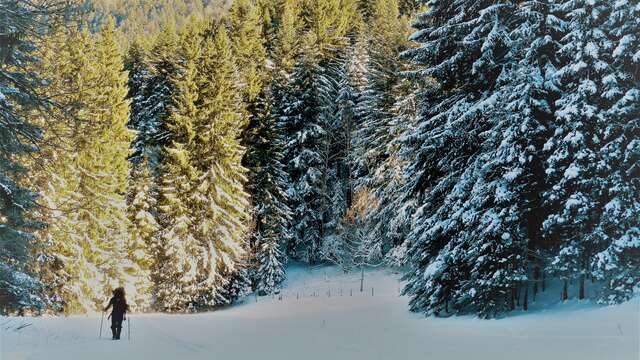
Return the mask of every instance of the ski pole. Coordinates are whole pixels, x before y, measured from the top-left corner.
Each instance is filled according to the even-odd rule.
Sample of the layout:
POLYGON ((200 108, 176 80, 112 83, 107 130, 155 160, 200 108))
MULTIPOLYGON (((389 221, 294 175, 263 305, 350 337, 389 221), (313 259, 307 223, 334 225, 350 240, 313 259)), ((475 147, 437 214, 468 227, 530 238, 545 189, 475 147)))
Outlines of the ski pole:
POLYGON ((101 339, 102 330, 103 326, 104 314, 104 310, 102 313, 100 325, 99 335, 99 339, 101 339))
POLYGON ((128 341, 132 340, 131 339, 131 331, 130 318, 127 318, 127 322, 128 336, 128 341))

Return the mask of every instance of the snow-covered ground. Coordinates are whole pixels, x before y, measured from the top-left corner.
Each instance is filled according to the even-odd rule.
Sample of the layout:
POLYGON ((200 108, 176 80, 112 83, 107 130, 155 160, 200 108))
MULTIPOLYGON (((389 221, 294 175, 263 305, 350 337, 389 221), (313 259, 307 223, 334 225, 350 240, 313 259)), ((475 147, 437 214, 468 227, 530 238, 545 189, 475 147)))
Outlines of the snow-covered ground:
POLYGON ((398 275, 385 270, 370 270, 365 275, 365 292, 359 293, 359 273, 345 275, 333 267, 310 270, 294 267, 289 269, 287 286, 282 298, 247 298, 243 304, 212 313, 193 315, 131 315, 131 341, 127 340, 125 326, 123 340, 117 342, 109 340, 110 330, 105 319, 102 340, 98 339, 100 317, 40 318, 0 318, 1 335, 0 360, 137 359, 171 360, 208 359, 230 360, 239 359, 282 360, 297 359, 314 360, 363 359, 470 360, 499 359, 536 360, 640 360, 640 299, 616 307, 602 307, 574 302, 554 305, 546 309, 517 314, 501 320, 482 320, 471 317, 459 317, 444 319, 427 318, 407 311, 407 299, 399 296, 398 275))

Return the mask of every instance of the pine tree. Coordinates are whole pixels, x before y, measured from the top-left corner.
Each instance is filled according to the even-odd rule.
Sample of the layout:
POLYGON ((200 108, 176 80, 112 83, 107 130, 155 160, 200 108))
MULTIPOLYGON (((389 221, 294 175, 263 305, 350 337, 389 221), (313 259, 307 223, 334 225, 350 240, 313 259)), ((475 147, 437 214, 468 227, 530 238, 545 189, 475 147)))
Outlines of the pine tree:
MULTIPOLYGON (((206 272, 205 280, 208 285, 219 287, 226 285, 229 278, 243 273, 244 259, 246 251, 246 225, 249 215, 248 195, 243 188, 246 182, 246 170, 241 163, 245 150, 240 143, 240 137, 242 130, 242 118, 237 109, 241 108, 240 90, 236 87, 237 81, 231 42, 224 27, 216 26, 213 37, 206 40, 204 50, 204 56, 199 73, 204 75, 199 79, 202 105, 197 118, 196 148, 190 149, 198 161, 196 165, 199 172, 198 182, 194 196, 195 217, 198 221, 198 239, 211 256, 204 265, 206 272)), ((204 293, 202 297, 217 304, 231 303, 236 300, 237 292, 230 292, 228 296, 217 297, 215 293, 209 300, 210 293, 204 293)), ((234 281, 228 285, 234 286, 234 281)))
POLYGON ((230 15, 230 32, 233 36, 233 47, 242 80, 240 85, 243 93, 247 126, 242 133, 242 144, 247 149, 242 162, 248 170, 248 178, 247 189, 252 199, 256 226, 249 240, 249 247, 254 264, 251 277, 256 290, 262 293, 273 293, 284 279, 283 258, 280 248, 288 242, 290 211, 287 204, 288 200, 285 191, 288 185, 286 175, 283 171, 280 135, 271 114, 271 92, 268 86, 267 56, 264 41, 264 24, 260 23, 260 14, 265 8, 245 0, 244 2, 235 2, 230 15), (263 251, 269 251, 268 255, 263 251))
POLYGON ((272 294, 277 293, 280 286, 285 279, 285 272, 283 266, 283 254, 278 239, 268 232, 267 235, 257 241, 259 248, 257 252, 257 258, 259 266, 256 275, 256 288, 260 293, 267 294, 272 294))
POLYGON ((144 287, 136 288, 147 281, 145 272, 137 261, 147 256, 131 256, 140 254, 139 241, 131 236, 125 196, 129 172, 128 151, 133 135, 127 128, 129 104, 125 99, 127 91, 127 79, 123 67, 123 61, 115 40, 113 22, 99 35, 93 36, 85 32, 70 31, 61 39, 52 41, 50 50, 43 56, 44 68, 51 76, 51 93, 56 102, 65 106, 59 115, 65 122, 47 124, 46 128, 52 134, 47 138, 57 144, 46 151, 51 155, 47 172, 41 174, 45 188, 43 199, 49 209, 44 214, 49 226, 42 234, 44 247, 42 251, 51 257, 49 261, 41 265, 41 276, 53 285, 47 287, 49 297, 63 306, 65 312, 71 313, 95 311, 109 291, 118 286, 125 286, 134 308, 148 303, 144 287))
POLYGON ((398 11, 397 1, 390 1, 378 0, 373 3, 369 20, 372 24, 367 40, 367 45, 369 49, 369 60, 367 64, 367 87, 363 93, 361 102, 358 110, 362 117, 360 121, 358 134, 354 138, 355 155, 354 160, 354 172, 357 179, 356 188, 367 186, 374 187, 373 180, 376 167, 385 160, 385 147, 391 141, 390 120, 392 116, 391 111, 395 101, 392 90, 399 80, 400 71, 398 53, 403 50, 405 42, 402 38, 404 34, 398 11))
POLYGON ((412 269, 407 276, 409 283, 404 291, 412 296, 411 309, 433 314, 474 312, 486 317, 493 317, 515 308, 515 300, 521 284, 528 281, 528 247, 536 236, 537 226, 528 222, 540 204, 535 199, 542 175, 541 148, 549 129, 545 121, 552 115, 554 63, 553 31, 557 31, 557 21, 541 2, 527 2, 517 8, 509 4, 469 3, 464 13, 456 13, 452 2, 433 2, 428 12, 420 17, 419 30, 413 38, 426 45, 405 53, 408 58, 427 67, 413 73, 419 77, 429 77, 438 82, 418 93, 422 107, 416 131, 405 139, 403 153, 414 158, 407 168, 408 190, 416 199, 417 211, 409 237, 412 269), (468 23, 468 27, 453 27, 451 21, 468 23), (457 68, 455 77, 448 70, 457 68))
MULTIPOLYGON (((151 294, 152 288, 150 271, 154 267, 153 260, 153 249, 157 244, 157 239, 159 227, 156 218, 156 210, 157 192, 155 180, 150 171, 148 159, 144 158, 133 170, 130 179, 130 186, 128 200, 128 216, 132 227, 130 231, 132 243, 128 246, 128 255, 129 259, 140 266, 141 270, 141 275, 138 282, 135 286, 139 293, 144 294, 151 294)), ((150 303, 144 303, 150 299, 145 297, 135 301, 140 309, 145 309, 149 307, 150 303)))
POLYGON ((125 61, 125 69, 128 73, 129 77, 128 86, 128 98, 131 104, 130 115, 129 128, 137 132, 137 136, 132 145, 133 154, 132 159, 134 165, 140 162, 145 158, 148 145, 152 140, 152 135, 153 129, 150 128, 150 123, 142 115, 145 109, 145 103, 150 95, 147 88, 150 76, 151 69, 146 62, 147 55, 145 50, 140 43, 136 41, 129 48, 125 61))
POLYGON ((89 40, 85 33, 61 31, 47 38, 40 55, 39 71, 47 76, 50 82, 47 91, 59 106, 52 113, 57 121, 51 121, 48 116, 39 117, 35 120, 41 122, 46 134, 42 155, 46 162, 39 171, 34 174, 33 183, 41 189, 41 203, 45 205, 40 210, 39 216, 47 222, 47 227, 38 233, 38 242, 35 253, 39 260, 35 263, 39 278, 43 281, 45 297, 49 300, 47 305, 56 311, 77 312, 93 308, 76 278, 82 269, 89 268, 82 254, 81 242, 77 234, 78 187, 80 178, 78 169, 75 165, 74 153, 83 136, 88 135, 87 122, 78 113, 84 102, 82 85, 86 76, 86 70, 90 64, 90 59, 86 56, 89 40))
POLYGON ((172 79, 176 76, 177 67, 178 37, 175 26, 172 22, 168 22, 163 25, 163 30, 154 40, 148 53, 136 47, 131 47, 127 67, 129 74, 129 97, 132 102, 129 127, 137 132, 137 136, 132 145, 134 152, 132 156, 132 162, 137 163, 146 155, 149 159, 152 172, 156 176, 157 169, 162 161, 162 148, 171 142, 170 134, 165 125, 174 92, 172 79))
POLYGON ((263 90, 266 79, 266 56, 265 41, 262 30, 260 7, 250 0, 240 0, 234 2, 228 17, 229 21, 229 33, 232 34, 233 50, 239 71, 240 79, 240 85, 243 91, 246 102, 254 102, 263 90))
POLYGON ((251 237, 249 245, 256 257, 257 265, 257 272, 254 281, 258 290, 267 293, 272 293, 285 277, 273 278, 269 281, 263 280, 264 276, 272 276, 268 274, 284 273, 283 264, 285 259, 281 248, 288 243, 291 237, 290 230, 290 220, 291 212, 288 206, 289 199, 286 190, 289 185, 287 174, 284 170, 282 149, 283 145, 277 121, 270 111, 266 111, 255 125, 244 160, 250 170, 247 188, 252 197, 256 227, 251 237), (262 260, 269 260, 269 265, 263 263, 262 260), (268 250, 269 255, 262 254, 268 250))
POLYGON ((604 207, 604 212, 599 227, 603 229, 608 229, 612 235, 607 240, 607 248, 596 255, 592 261, 596 277, 602 280, 605 286, 599 298, 603 303, 619 303, 630 299, 638 290, 640 247, 637 225, 638 202, 638 137, 640 133, 637 116, 640 91, 638 87, 638 64, 640 60, 637 43, 638 31, 638 1, 614 3, 607 27, 608 33, 615 46, 612 56, 613 69, 618 69, 616 82, 610 76, 603 79, 606 90, 603 96, 614 104, 606 113, 611 122, 607 122, 603 144, 599 149, 600 158, 605 159, 611 171, 606 186, 614 191, 609 194, 610 200, 604 207))
POLYGON ((276 80, 291 72, 295 64, 296 57, 297 59, 300 30, 302 24, 300 4, 300 0, 282 0, 280 6, 279 12, 280 16, 276 30, 276 36, 274 40, 274 49, 270 52, 274 63, 274 71, 276 80))
POLYGON ((326 92, 322 68, 318 65, 313 47, 308 45, 303 52, 304 54, 297 63, 279 114, 285 138, 285 147, 284 162, 291 181, 291 188, 287 190, 290 198, 290 207, 293 212, 293 238, 288 247, 289 254, 294 258, 313 263, 320 260, 320 250, 324 234, 323 230, 323 213, 328 203, 327 192, 323 192, 323 180, 327 170, 324 156, 328 140, 323 115, 323 101, 322 94, 326 92))
POLYGON ((36 194, 23 186, 23 178, 27 170, 17 159, 22 156, 37 151, 37 145, 42 138, 42 131, 25 117, 30 111, 47 111, 52 105, 47 99, 41 96, 42 87, 46 84, 39 73, 29 69, 39 61, 35 56, 36 46, 36 34, 43 34, 68 10, 65 2, 38 3, 22 0, 1 2, 0 37, 0 240, 0 307, 0 313, 20 307, 32 307, 42 305, 41 299, 36 295, 39 285, 29 270, 30 258, 29 254, 34 241, 33 232, 39 228, 40 224, 28 218, 35 207, 36 194))
MULTIPOLYGON (((131 238, 129 233, 130 225, 128 221, 125 194, 130 168, 128 160, 129 150, 133 135, 126 127, 129 115, 129 103, 125 100, 127 93, 127 77, 123 69, 123 58, 119 51, 115 36, 114 24, 111 20, 95 41, 95 57, 94 62, 88 71, 92 71, 95 83, 85 91, 88 106, 95 107, 92 116, 94 126, 91 139, 81 140, 82 147, 78 151, 77 164, 80 177, 79 183, 80 209, 77 215, 85 234, 80 235, 88 246, 83 248, 84 256, 98 269, 97 280, 93 288, 93 301, 100 305, 105 293, 118 286, 124 286, 131 299, 141 299, 134 285, 144 276, 139 265, 127 258, 128 246, 135 246, 136 240, 131 238)), ((82 280, 91 282, 91 276, 82 280)))
POLYGON ((349 158, 354 180, 353 190, 370 195, 375 206, 364 221, 368 238, 361 245, 360 253, 372 263, 379 263, 395 247, 402 243, 402 232, 398 232, 388 226, 395 222, 395 213, 407 214, 398 207, 393 209, 390 205, 394 200, 401 184, 398 178, 400 165, 398 140, 402 137, 405 125, 410 127, 410 123, 401 122, 396 116, 396 102, 404 100, 408 94, 407 86, 402 84, 401 72, 408 69, 399 58, 399 53, 407 48, 408 44, 405 39, 407 32, 406 24, 399 14, 398 2, 377 0, 370 4, 369 21, 372 25, 366 37, 369 58, 366 64, 366 86, 363 90, 357 108, 358 117, 357 129, 352 139, 353 152, 349 158))
MULTIPOLYGON (((194 224, 187 201, 192 191, 193 183, 196 178, 196 171, 192 166, 190 156, 183 143, 174 140, 173 145, 165 150, 165 160, 162 167, 163 176, 160 186, 161 199, 159 209, 159 221, 161 228, 157 245, 152 248, 154 261, 152 272, 152 278, 154 285, 155 306, 160 310, 171 312, 187 310, 195 302, 197 253, 195 246, 196 240, 191 232, 194 224)), ((172 129, 176 139, 184 139, 184 132, 178 132, 178 125, 174 123, 172 129)))
POLYGON ((318 52, 321 59, 326 59, 338 55, 335 51, 343 48, 347 43, 347 36, 354 32, 355 28, 359 23, 360 12, 358 10, 358 4, 356 0, 305 0, 303 6, 303 17, 305 21, 305 28, 309 40, 318 52))
MULTIPOLYGON (((544 198, 553 211, 544 223, 545 235, 558 243, 548 270, 565 281, 564 299, 568 298, 567 282, 575 277, 579 284, 578 298, 582 299, 586 297, 585 278, 599 278, 606 283, 600 298, 602 302, 619 302, 630 298, 637 280, 632 269, 638 265, 623 259, 638 250, 638 245, 632 240, 636 231, 638 201, 633 178, 634 158, 634 139, 637 135, 637 127, 627 114, 634 111, 630 104, 637 95, 637 86, 628 80, 635 76, 635 69, 625 69, 626 61, 616 62, 628 48, 624 36, 616 36, 624 27, 618 17, 610 17, 615 5, 603 1, 595 2, 572 1, 562 3, 561 8, 566 15, 568 32, 564 39, 562 51, 568 61, 558 72, 563 94, 558 103, 555 135, 549 138, 546 148, 549 152, 547 172, 551 185, 544 198)), ((618 6, 617 15, 622 16, 626 11, 618 6)))
POLYGON ((155 256, 156 264, 153 275, 157 305, 163 311, 181 311, 197 306, 199 289, 198 278, 202 252, 193 228, 198 222, 191 209, 191 203, 196 186, 196 182, 200 174, 193 159, 197 155, 190 150, 195 148, 196 126, 199 98, 197 65, 202 51, 199 23, 189 26, 181 35, 180 44, 180 59, 171 86, 175 91, 169 117, 165 122, 173 143, 165 149, 160 190, 161 199, 159 216, 161 227, 160 239, 155 256))
MULTIPOLYGON (((340 61, 337 77, 334 114, 329 125, 328 132, 332 134, 331 141, 332 145, 329 154, 331 160, 329 164, 331 177, 328 181, 331 186, 329 190, 331 200, 328 213, 325 217, 326 237, 323 244, 322 253, 323 259, 340 264, 346 269, 352 267, 353 247, 349 238, 343 219, 353 201, 354 183, 353 172, 351 168, 351 160, 354 155, 352 146, 355 129, 360 120, 358 109, 366 82, 366 67, 368 56, 364 42, 358 41, 348 48, 344 56, 340 61)), ((348 231, 356 231, 355 227, 350 226, 348 231)))

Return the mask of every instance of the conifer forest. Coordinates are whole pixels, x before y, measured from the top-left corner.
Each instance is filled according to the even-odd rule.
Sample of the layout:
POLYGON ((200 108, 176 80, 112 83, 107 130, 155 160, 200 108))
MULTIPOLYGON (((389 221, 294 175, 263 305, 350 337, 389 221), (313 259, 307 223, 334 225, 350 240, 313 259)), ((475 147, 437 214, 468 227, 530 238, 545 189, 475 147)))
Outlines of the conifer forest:
POLYGON ((65 315, 100 312, 112 290, 123 285, 133 312, 194 313, 228 307, 248 296, 272 296, 283 291, 290 264, 337 267, 346 274, 382 267, 401 273, 400 294, 407 297, 408 310, 433 317, 460 315, 499 319, 527 308, 554 285, 560 302, 574 299, 609 305, 625 303, 640 294, 640 0, 0 0, 0 314, 65 315))

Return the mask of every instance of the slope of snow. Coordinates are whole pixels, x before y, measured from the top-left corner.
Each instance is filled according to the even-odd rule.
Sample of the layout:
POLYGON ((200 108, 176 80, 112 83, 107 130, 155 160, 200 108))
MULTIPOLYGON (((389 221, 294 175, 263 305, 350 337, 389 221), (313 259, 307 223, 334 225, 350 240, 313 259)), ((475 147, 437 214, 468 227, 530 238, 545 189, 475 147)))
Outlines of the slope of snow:
POLYGON ((246 359, 275 360, 302 359, 309 360, 368 359, 482 360, 486 359, 551 360, 640 360, 640 303, 638 299, 616 307, 602 307, 574 302, 552 306, 543 311, 516 314, 505 319, 488 321, 467 317, 442 319, 428 318, 407 311, 407 298, 398 296, 399 290, 398 275, 385 270, 366 271, 364 292, 359 292, 360 273, 344 274, 332 266, 310 270, 292 266, 288 272, 287 286, 281 301, 279 297, 247 298, 243 304, 212 313, 193 315, 170 315, 152 314, 131 316, 131 341, 126 340, 127 328, 123 328, 124 340, 117 342, 108 340, 110 331, 105 318, 102 340, 98 339, 100 316, 59 318, 0 318, 1 337, 0 360, 135 359, 218 359, 223 360, 246 359))

